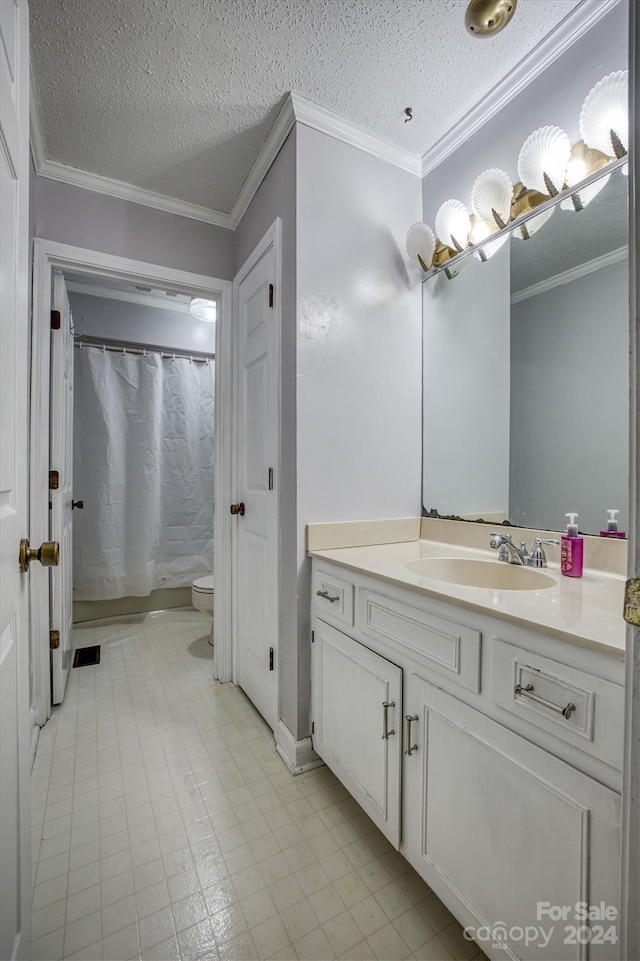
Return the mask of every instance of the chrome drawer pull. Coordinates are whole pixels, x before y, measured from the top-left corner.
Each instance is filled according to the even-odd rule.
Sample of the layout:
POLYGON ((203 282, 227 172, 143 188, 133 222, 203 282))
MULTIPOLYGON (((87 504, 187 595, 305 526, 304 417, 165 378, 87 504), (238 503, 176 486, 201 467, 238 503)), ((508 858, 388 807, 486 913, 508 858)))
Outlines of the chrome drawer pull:
POLYGON ((405 715, 405 745, 404 754, 407 756, 411 756, 413 752, 418 750, 418 744, 411 745, 411 722, 419 720, 419 715, 405 715))
POLYGON ((383 729, 382 740, 388 740, 391 735, 395 735, 395 730, 388 730, 388 709, 391 707, 395 708, 395 702, 389 702, 385 701, 383 704, 383 729))
POLYGON ((571 718, 572 713, 576 710, 576 706, 570 702, 564 707, 556 704, 534 693, 534 687, 531 683, 525 686, 518 684, 515 688, 515 694, 519 696, 524 696, 560 714, 567 719, 571 718))
POLYGON ((316 592, 317 596, 321 597, 327 600, 332 604, 340 600, 340 596, 333 596, 329 594, 327 590, 323 591, 319 590, 316 592))

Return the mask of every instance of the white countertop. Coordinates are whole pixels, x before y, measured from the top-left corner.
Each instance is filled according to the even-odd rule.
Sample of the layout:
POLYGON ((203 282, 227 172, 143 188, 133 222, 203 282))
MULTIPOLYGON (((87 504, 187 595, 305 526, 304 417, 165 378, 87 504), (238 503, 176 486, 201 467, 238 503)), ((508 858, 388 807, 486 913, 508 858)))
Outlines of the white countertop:
POLYGON ((556 579, 556 585, 543 590, 497 590, 464 586, 417 575, 404 566, 421 558, 454 557, 470 558, 498 563, 495 551, 464 547, 433 540, 416 539, 395 543, 316 550, 310 550, 309 555, 420 593, 498 618, 587 647, 621 657, 625 655, 625 623, 622 615, 625 580, 622 576, 585 568, 582 578, 572 578, 561 575, 557 564, 550 563, 545 572, 556 579))

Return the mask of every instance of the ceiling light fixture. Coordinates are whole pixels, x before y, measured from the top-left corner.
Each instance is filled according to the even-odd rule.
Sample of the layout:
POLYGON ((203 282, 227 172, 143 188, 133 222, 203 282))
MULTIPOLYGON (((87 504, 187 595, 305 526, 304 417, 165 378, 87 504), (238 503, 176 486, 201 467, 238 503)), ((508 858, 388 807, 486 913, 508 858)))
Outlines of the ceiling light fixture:
POLYGON ((517 4, 517 0, 471 0, 465 15, 465 27, 472 36, 481 37, 493 36, 505 28, 513 17, 517 4))
POLYGON ((194 318, 207 323, 215 323, 217 316, 217 305, 216 301, 209 300, 202 298, 192 298, 190 304, 190 313, 194 318))

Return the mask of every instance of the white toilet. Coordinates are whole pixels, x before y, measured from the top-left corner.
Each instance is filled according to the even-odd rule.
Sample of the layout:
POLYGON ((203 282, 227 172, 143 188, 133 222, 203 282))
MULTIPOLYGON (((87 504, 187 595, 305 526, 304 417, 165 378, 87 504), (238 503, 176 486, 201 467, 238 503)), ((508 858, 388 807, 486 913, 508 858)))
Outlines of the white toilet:
MULTIPOLYGON (((192 585, 192 606, 198 610, 213 617, 214 589, 214 575, 209 575, 195 579, 192 585)), ((213 646, 213 619, 209 640, 209 644, 213 646)))

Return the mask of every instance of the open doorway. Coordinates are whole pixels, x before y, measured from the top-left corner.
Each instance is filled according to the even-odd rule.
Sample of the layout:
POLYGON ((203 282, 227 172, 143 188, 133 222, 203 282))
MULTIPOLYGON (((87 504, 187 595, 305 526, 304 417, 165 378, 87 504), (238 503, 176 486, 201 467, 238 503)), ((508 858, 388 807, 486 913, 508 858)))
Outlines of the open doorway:
POLYGON ((52 572, 54 619, 61 624, 60 648, 52 653, 53 704, 61 702, 73 649, 93 647, 91 625, 109 618, 116 633, 128 616, 195 605, 204 615, 205 634, 212 648, 213 566, 215 323, 220 297, 208 300, 170 289, 67 272, 54 278, 54 295, 62 327, 69 324, 73 350, 64 370, 56 369, 56 341, 64 339, 65 330, 53 334, 52 401, 52 449, 69 447, 61 461, 60 491, 51 495, 52 513, 61 515, 51 538, 69 542, 61 554, 61 570, 52 572), (73 638, 65 631, 63 610, 56 616, 58 598, 69 587, 56 582, 72 579, 71 601, 73 638), (65 425, 56 423, 68 393, 74 400, 68 421, 73 436, 64 440, 65 425), (63 570, 72 560, 72 572, 63 570), (72 374, 72 389, 66 388, 72 374))
MULTIPOLYGON (((215 377, 216 354, 226 346, 221 327, 230 322, 229 282, 36 240, 34 263, 34 339, 31 441, 33 450, 31 486, 32 525, 40 525, 46 537, 67 542, 65 581, 57 568, 33 584, 31 607, 33 625, 31 693, 34 737, 62 696, 74 646, 86 646, 81 638, 63 640, 64 625, 93 623, 99 619, 191 605, 193 584, 207 578, 201 609, 212 603, 214 490, 217 482, 226 501, 225 450, 225 377, 215 377), (59 396, 64 367, 75 367, 71 390, 73 415, 65 414, 59 396), (202 322, 189 313, 193 297, 213 303, 217 323, 202 322), (50 490, 50 469, 56 459, 75 479, 59 477, 59 491, 50 490), (56 360, 56 338, 67 324, 72 348, 56 360), (39 640, 51 637, 51 629, 60 629, 59 654, 39 640), (58 492, 63 492, 66 506, 54 509, 58 492), (64 613, 58 599, 68 596, 64 613), (63 627, 52 624, 56 615, 63 627)), ((221 624, 227 619, 225 596, 230 589, 223 574, 221 586, 215 586, 221 624)), ((221 548, 228 558, 225 542, 226 518, 221 518, 221 548)), ((213 675, 226 681, 214 658, 213 675)), ((205 642, 209 639, 211 619, 206 617, 205 642)))

